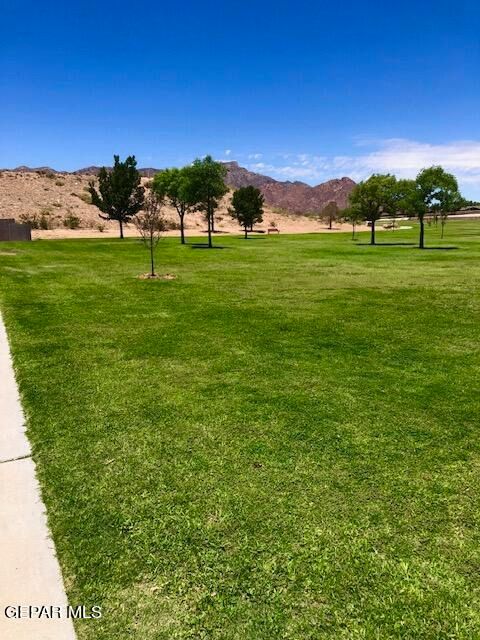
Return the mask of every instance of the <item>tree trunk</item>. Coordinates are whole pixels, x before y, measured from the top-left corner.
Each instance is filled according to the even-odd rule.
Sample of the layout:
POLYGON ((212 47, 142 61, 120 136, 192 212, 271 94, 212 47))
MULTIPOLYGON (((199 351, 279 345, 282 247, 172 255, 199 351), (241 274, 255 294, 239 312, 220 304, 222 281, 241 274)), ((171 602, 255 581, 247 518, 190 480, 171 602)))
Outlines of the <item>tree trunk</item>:
POLYGON ((123 227, 123 222, 120 218, 119 222, 120 230, 120 238, 122 239, 124 238, 123 227))
POLYGON ((420 219, 420 230, 419 247, 420 249, 424 249, 424 220, 422 216, 420 219))
POLYGON ((352 240, 355 240, 355 225, 352 225, 352 240))
POLYGON ((151 268, 151 275, 152 277, 155 276, 154 259, 154 246, 153 237, 151 237, 150 240, 150 248, 151 268))
POLYGON ((214 215, 212 211, 211 218, 211 232, 214 233, 215 233, 214 222, 214 215))
POLYGON ((212 248, 212 233, 211 216, 210 211, 207 215, 207 219, 208 225, 207 224, 208 232, 208 247, 211 248, 212 248))
POLYGON ((371 238, 370 243, 371 245, 375 245, 375 220, 372 220, 371 223, 371 238))
POLYGON ((441 237, 443 240, 444 236, 444 232, 446 220, 442 219, 441 226, 441 237))
POLYGON ((332 227, 333 220, 330 216, 329 221, 329 228, 331 231, 332 227))
POLYGON ((248 231, 247 229, 247 225, 245 225, 244 228, 244 235, 245 239, 248 239, 248 234, 247 236, 248 231))
POLYGON ((180 224, 181 240, 181 244, 185 244, 186 243, 185 239, 184 226, 184 214, 179 214, 180 220, 180 224))

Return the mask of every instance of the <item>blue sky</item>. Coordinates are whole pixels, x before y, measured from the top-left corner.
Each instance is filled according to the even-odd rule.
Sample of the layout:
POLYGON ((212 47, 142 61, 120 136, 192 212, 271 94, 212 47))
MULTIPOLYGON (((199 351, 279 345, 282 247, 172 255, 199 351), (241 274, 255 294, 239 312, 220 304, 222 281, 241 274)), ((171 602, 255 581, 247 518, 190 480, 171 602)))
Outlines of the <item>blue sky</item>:
POLYGON ((358 180, 376 171, 408 176, 433 163, 441 163, 458 176, 466 196, 480 198, 480 5, 472 0, 379 2, 283 2, 137 2, 2 2, 2 31, 0 39, 0 166, 43 165, 69 170, 92 164, 110 164, 113 153, 136 155, 140 165, 160 167, 185 164, 207 152, 220 159, 234 159, 245 166, 281 179, 298 179, 313 184, 346 174, 358 180))

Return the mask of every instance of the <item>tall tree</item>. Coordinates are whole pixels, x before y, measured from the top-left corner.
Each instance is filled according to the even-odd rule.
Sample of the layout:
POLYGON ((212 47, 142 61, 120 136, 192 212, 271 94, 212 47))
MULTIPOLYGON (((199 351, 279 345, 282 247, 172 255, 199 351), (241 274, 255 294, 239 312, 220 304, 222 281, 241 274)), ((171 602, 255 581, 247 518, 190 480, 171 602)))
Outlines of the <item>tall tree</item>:
POLYGON ((341 211, 341 218, 346 222, 352 224, 352 240, 355 240, 356 236, 356 228, 364 219, 361 211, 357 207, 352 206, 341 211))
POLYGON ((408 215, 417 217, 420 225, 419 248, 424 250, 425 244, 425 218, 427 214, 435 211, 441 215, 447 215, 455 203, 461 201, 457 180, 452 174, 445 172, 441 166, 433 166, 421 171, 414 180, 400 180, 397 185, 397 194, 399 208, 408 215))
POLYGON ((332 230, 333 222, 338 219, 339 215, 339 207, 335 201, 330 201, 324 208, 321 213, 321 218, 327 221, 329 230, 332 230))
POLYGON ((363 219, 369 221, 371 228, 371 235, 370 244, 375 246, 375 225, 377 220, 387 213, 393 213, 396 207, 395 192, 396 179, 393 175, 387 174, 374 174, 368 179, 357 184, 349 196, 351 206, 359 211, 363 219))
POLYGON ((232 199, 232 205, 229 211, 230 215, 244 228, 245 240, 248 236, 248 231, 253 229, 254 224, 262 222, 263 218, 263 212, 264 198, 260 190, 251 185, 237 189, 233 194, 232 199))
POLYGON ((141 177, 136 167, 135 155, 127 157, 125 161, 121 162, 118 155, 114 155, 114 167, 108 171, 104 166, 100 170, 98 176, 98 183, 99 187, 97 193, 94 180, 90 181, 88 189, 92 199, 92 204, 98 207, 104 215, 99 214, 102 219, 119 221, 120 238, 124 238, 123 225, 129 222, 133 216, 141 210, 144 200, 144 189, 141 185, 141 177))
POLYGON ((141 236, 143 242, 150 252, 150 276, 155 277, 155 250, 161 238, 162 233, 166 228, 165 220, 162 214, 163 200, 157 193, 151 191, 145 199, 143 211, 137 214, 134 219, 134 223, 141 236))
POLYGON ((156 174, 153 179, 152 190, 158 194, 161 198, 167 198, 171 206, 175 208, 179 217, 180 222, 181 244, 185 244, 185 225, 184 223, 185 215, 193 210, 195 205, 194 198, 192 193, 191 182, 189 178, 188 167, 180 168, 175 168, 167 169, 156 174))
POLYGON ((227 171, 225 167, 222 163, 214 161, 209 155, 202 159, 196 159, 193 164, 185 169, 187 173, 190 184, 192 201, 195 202, 195 209, 203 212, 207 220, 208 236, 208 247, 213 247, 212 234, 214 227, 214 216, 219 204, 219 200, 227 193, 228 189, 224 181, 227 171))

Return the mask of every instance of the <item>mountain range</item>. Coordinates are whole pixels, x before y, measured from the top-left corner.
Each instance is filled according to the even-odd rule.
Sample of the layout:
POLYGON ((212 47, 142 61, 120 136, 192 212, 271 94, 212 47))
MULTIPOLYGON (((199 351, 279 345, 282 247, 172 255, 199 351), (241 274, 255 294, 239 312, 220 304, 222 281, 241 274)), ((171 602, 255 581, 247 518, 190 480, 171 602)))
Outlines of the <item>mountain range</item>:
MULTIPOLYGON (((320 213, 328 202, 335 201, 340 208, 346 207, 348 201, 348 197, 355 185, 354 181, 347 177, 330 180, 314 186, 298 181, 279 181, 271 177, 250 171, 234 161, 223 163, 227 169, 226 184, 235 189, 251 185, 260 189, 264 196, 266 204, 293 213, 320 213)), ((92 175, 97 175, 101 168, 97 166, 90 166, 71 172, 57 171, 49 167, 42 167, 32 168, 25 166, 21 166, 14 169, 15 172, 34 172, 42 174, 69 174, 81 176, 92 175)), ((149 167, 143 167, 138 169, 142 176, 150 178, 162 170, 149 167)))

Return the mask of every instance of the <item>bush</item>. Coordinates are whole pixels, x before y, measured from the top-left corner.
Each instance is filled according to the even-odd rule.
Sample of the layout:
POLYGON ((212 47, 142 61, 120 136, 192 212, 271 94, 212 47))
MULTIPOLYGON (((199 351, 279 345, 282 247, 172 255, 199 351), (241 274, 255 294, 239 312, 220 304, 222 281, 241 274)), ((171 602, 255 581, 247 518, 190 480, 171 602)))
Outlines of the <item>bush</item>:
POLYGON ((41 216, 40 214, 39 225, 39 229, 43 230, 47 230, 50 229, 50 221, 48 217, 44 214, 42 214, 41 216))
POLYGON ((25 214, 25 213, 19 215, 19 220, 24 224, 28 224, 31 228, 32 229, 39 229, 39 220, 37 215, 35 214, 25 214))
POLYGON ((56 180, 55 183, 56 186, 64 186, 65 184, 65 182, 61 180, 56 180))
POLYGON ((178 221, 166 220, 165 223, 165 229, 168 230, 180 230, 181 227, 179 222, 178 221))
POLYGON ((91 196, 89 193, 85 192, 78 195, 78 196, 81 200, 87 204, 92 204, 92 201, 91 196))
POLYGON ((70 212, 70 213, 67 214, 63 220, 63 224, 66 228, 71 229, 77 229, 80 227, 80 223, 81 221, 79 217, 70 212))
POLYGON ((103 233, 105 229, 105 224, 101 223, 97 223, 96 225, 96 229, 100 232, 103 233))

